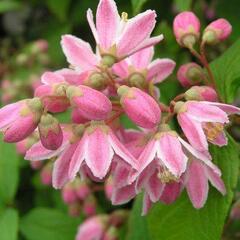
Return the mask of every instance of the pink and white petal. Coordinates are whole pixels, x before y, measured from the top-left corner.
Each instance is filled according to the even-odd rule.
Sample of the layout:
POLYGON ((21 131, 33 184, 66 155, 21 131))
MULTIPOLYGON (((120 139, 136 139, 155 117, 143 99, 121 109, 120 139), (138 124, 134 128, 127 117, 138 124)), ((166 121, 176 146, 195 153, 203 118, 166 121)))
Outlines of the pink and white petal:
POLYGON ((138 159, 139 168, 139 172, 141 172, 155 159, 157 152, 158 145, 155 140, 150 140, 148 144, 146 146, 141 154, 138 159))
POLYGON ((64 82, 64 77, 63 77, 59 74, 56 72, 48 72, 50 71, 46 72, 41 76, 41 82, 47 85, 50 85, 62 83, 64 82))
POLYGON ((228 140, 224 132, 221 132, 213 141, 209 141, 212 143, 221 147, 226 145, 228 144, 228 140))
POLYGON ((225 123, 229 122, 227 114, 224 111, 217 107, 206 104, 202 104, 202 102, 188 101, 185 105, 187 108, 187 114, 193 119, 200 122, 214 122, 225 123))
POLYGON ((148 67, 148 72, 147 77, 148 81, 154 80, 152 81, 155 83, 160 83, 172 73, 174 69, 176 64, 173 60, 169 59, 155 59, 148 67))
POLYGON ((147 214, 152 206, 152 203, 150 198, 148 194, 146 193, 145 192, 143 199, 143 200, 142 214, 141 215, 143 216, 147 215, 147 214))
POLYGON ((117 8, 116 3, 112 0, 100 0, 99 4, 98 5, 96 16, 96 27, 99 39, 99 41, 100 47, 104 49, 104 50, 108 50, 115 42, 117 31, 120 21, 120 17, 119 17, 117 8))
POLYGON ((65 183, 69 180, 68 173, 70 162, 73 155, 78 145, 78 143, 74 143, 74 144, 69 145, 65 150, 58 158, 54 163, 53 170, 52 180, 53 186, 56 189, 62 188, 65 183))
POLYGON ((71 35, 64 35, 62 38, 61 42, 62 48, 64 53, 67 58, 67 61, 74 66, 78 67, 84 71, 88 70, 92 70, 97 64, 97 58, 93 52, 90 45, 86 42, 78 38, 71 35))
POLYGON ((129 52, 127 56, 129 56, 133 54, 146 48, 148 48, 152 46, 154 46, 160 42, 164 38, 162 34, 160 35, 155 37, 149 38, 148 38, 145 40, 135 48, 129 51, 129 52))
POLYGON ((165 134, 158 140, 159 145, 158 152, 159 152, 158 156, 163 163, 174 176, 180 177, 183 172, 185 172, 187 164, 187 158, 183 152, 181 144, 176 136, 173 136, 169 134, 165 134))
POLYGON ((215 106, 219 108, 223 111, 227 113, 228 115, 233 114, 240 114, 240 108, 237 107, 232 105, 221 103, 216 102, 212 102, 202 101, 201 103, 209 105, 211 105, 215 106))
POLYGON ((118 155, 120 157, 132 167, 137 170, 138 170, 138 168, 137 161, 127 149, 117 138, 111 130, 108 135, 108 140, 110 144, 116 155, 118 155))
POLYGON ((158 172, 156 170, 155 172, 149 179, 146 183, 145 188, 152 202, 157 202, 159 199, 164 189, 164 184, 162 184, 158 176, 158 172))
POLYGON ((65 81, 70 84, 73 85, 82 85, 84 82, 88 77, 90 73, 88 72, 90 71, 78 72, 77 71, 70 69, 65 68, 60 70, 55 71, 55 73, 59 74, 64 77, 65 81))
POLYGON ((99 40, 98 35, 94 21, 93 14, 91 9, 88 9, 87 12, 87 19, 92 32, 94 37, 97 44, 99 44, 99 40))
POLYGON ((201 123, 197 121, 192 120, 186 113, 179 113, 177 117, 179 123, 185 135, 192 146, 198 150, 204 152, 208 150, 208 145, 206 137, 204 131, 203 131, 201 123))
POLYGON ((153 47, 148 47, 150 48, 146 48, 130 56, 130 61, 133 66, 137 69, 139 70, 147 68, 151 61, 153 57, 154 51, 153 47))
POLYGON ((206 170, 206 174, 209 180, 214 187, 220 192, 224 195, 226 194, 226 188, 224 183, 219 174, 217 174, 211 169, 206 167, 205 170, 206 170))
POLYGON ((121 57, 124 57, 130 54, 128 53, 140 45, 145 39, 149 37, 154 27, 156 22, 155 17, 156 19, 156 15, 155 11, 149 10, 148 10, 143 13, 141 13, 136 16, 128 21, 124 29, 117 45, 117 55, 121 57))
POLYGON ((132 185, 128 185, 121 188, 117 188, 113 190, 112 198, 111 200, 113 205, 119 205, 124 204, 128 202, 136 196, 134 183, 130 184, 132 185))
POLYGON ((164 189, 160 198, 160 202, 161 201, 166 204, 170 204, 176 201, 176 200, 179 196, 181 194, 182 188, 182 184, 179 182, 175 182, 166 184, 165 185, 164 189))
POLYGON ((85 158, 86 163, 92 172, 95 177, 102 179, 106 176, 110 168, 110 167, 114 153, 112 149, 108 139, 108 135, 101 130, 100 128, 96 128, 94 131, 87 136, 87 140, 85 158))
POLYGON ((123 60, 113 65, 112 69, 113 73, 122 79, 122 80, 128 77, 129 73, 128 64, 126 60, 123 60))
POLYGON ((77 174, 80 170, 80 168, 85 157, 85 151, 86 139, 87 138, 83 137, 78 144, 70 162, 69 168, 68 171, 68 175, 70 180, 73 180, 76 176, 77 174))
POLYGON ((196 161, 192 161, 189 167, 188 172, 188 179, 186 184, 187 192, 192 203, 194 207, 198 209, 203 207, 207 199, 209 186, 208 185, 208 179, 206 175, 205 176, 205 171, 204 166, 200 163, 196 161))
POLYGON ((17 119, 19 116, 19 112, 23 103, 25 103, 22 101, 20 101, 15 103, 9 104, 5 106, 0 109, 0 130, 2 130, 17 119))

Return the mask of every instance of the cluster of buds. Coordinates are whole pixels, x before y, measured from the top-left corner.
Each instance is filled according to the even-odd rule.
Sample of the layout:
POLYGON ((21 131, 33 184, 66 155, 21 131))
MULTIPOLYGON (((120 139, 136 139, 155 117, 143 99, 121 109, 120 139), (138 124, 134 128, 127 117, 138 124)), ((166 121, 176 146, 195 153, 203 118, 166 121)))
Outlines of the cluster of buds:
MULTIPOLYGON (((202 68, 194 63, 184 66, 178 75, 185 87, 190 87, 186 92, 175 97, 168 106, 159 101, 159 89, 156 85, 169 76, 176 65, 171 59, 157 59, 152 61, 154 51, 153 46, 162 41, 162 36, 150 37, 154 27, 156 15, 155 11, 149 10, 128 20, 126 12, 119 16, 115 2, 111 0, 100 0, 97 10, 95 26, 92 10, 88 10, 87 19, 96 41, 97 49, 95 54, 88 43, 72 35, 64 35, 61 42, 62 48, 71 67, 44 73, 41 79, 43 84, 35 89, 35 98, 20 101, 6 106, 0 109, 0 129, 4 134, 4 141, 9 142, 23 141, 37 130, 40 138, 26 152, 25 159, 35 162, 53 158, 52 183, 54 188, 63 188, 63 195, 65 202, 74 203, 78 196, 75 184, 79 176, 86 181, 102 182, 106 181, 106 194, 113 204, 123 204, 134 198, 139 192, 144 191, 143 214, 146 214, 153 203, 160 201, 168 204, 174 202, 185 188, 195 209, 203 207, 207 199, 210 182, 223 196, 226 192, 224 183, 221 178, 221 170, 213 163, 209 148, 209 143, 220 146, 227 145, 227 138, 224 131, 224 126, 229 123, 229 114, 240 114, 240 109, 234 106, 218 102, 219 97, 216 91, 213 77, 204 52, 204 46, 222 41, 230 32, 225 20, 218 20, 212 23, 205 29, 201 44, 201 54, 192 48, 200 37, 200 23, 194 14, 187 12, 179 14, 174 21, 174 33, 179 44, 190 49, 193 54, 197 56, 208 71, 208 75, 203 74, 202 68), (120 119, 125 114, 138 128, 137 130, 125 128, 120 119), (71 113, 71 119, 63 123, 58 121, 56 114, 62 112, 71 113), (175 116, 182 131, 171 128, 169 123, 175 116), (206 85, 191 87, 206 77, 207 81, 206 85)), ((100 219, 94 218, 80 227, 77 239, 82 239, 85 227, 100 219)), ((98 225, 99 236, 103 234, 103 228, 98 225)), ((96 239, 110 239, 100 237, 96 239)))
POLYGON ((79 227, 78 232, 76 238, 76 240, 96 239, 99 240, 115 240, 119 239, 118 234, 119 229, 126 221, 128 217, 128 211, 126 210, 117 210, 108 215, 106 214, 97 215, 89 218, 82 223, 79 227))

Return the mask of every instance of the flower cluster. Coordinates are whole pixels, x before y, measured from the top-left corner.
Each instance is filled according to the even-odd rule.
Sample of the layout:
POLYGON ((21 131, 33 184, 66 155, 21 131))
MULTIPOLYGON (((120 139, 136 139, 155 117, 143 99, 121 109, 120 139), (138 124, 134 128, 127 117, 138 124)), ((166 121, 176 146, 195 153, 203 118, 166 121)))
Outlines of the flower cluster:
MULTIPOLYGON (((25 158, 33 163, 48 159, 52 160, 48 168, 52 176, 52 185, 56 188, 63 188, 63 200, 71 205, 78 198, 79 176, 86 181, 91 180, 95 182, 112 182, 106 187, 108 196, 114 204, 123 204, 135 197, 139 192, 144 191, 143 214, 146 214, 153 203, 160 201, 168 204, 174 202, 185 188, 195 209, 203 207, 207 199, 209 186, 209 182, 224 195, 226 191, 221 175, 221 170, 213 163, 209 148, 209 143, 220 146, 228 144, 223 126, 229 123, 229 114, 240 114, 240 108, 222 103, 217 91, 215 82, 204 51, 206 45, 213 45, 226 39, 231 31, 231 25, 223 18, 208 24, 200 39, 200 22, 192 12, 183 12, 176 16, 173 27, 177 42, 182 46, 188 48, 193 55, 198 58, 203 67, 195 63, 188 63, 179 68, 177 76, 181 84, 188 89, 173 99, 168 106, 159 101, 160 92, 156 84, 160 83, 172 73, 175 67, 174 61, 167 59, 156 59, 152 61, 155 46, 163 39, 163 35, 151 37, 156 20, 156 11, 148 10, 128 20, 126 12, 119 16, 115 2, 111 0, 100 0, 97 10, 95 24, 92 11, 87 10, 87 18, 96 42, 96 53, 88 43, 72 35, 64 35, 61 42, 62 48, 70 67, 42 74, 42 84, 36 88, 34 98, 22 100, 3 107, 0 111, 0 129, 4 135, 4 142, 17 143, 20 150, 25 153, 25 158), (126 129, 120 120, 124 114, 139 128, 135 129, 126 129), (58 121, 57 114, 64 112, 71 113, 70 120, 63 123, 58 121), (182 132, 170 127, 169 123, 175 116, 182 132), (195 45, 200 41, 200 54, 195 49, 195 45)), ((103 235, 105 216, 91 218, 79 230, 78 239, 83 239, 85 228, 97 228, 103 235)), ((88 192, 84 198, 91 193, 88 185, 88 192)))

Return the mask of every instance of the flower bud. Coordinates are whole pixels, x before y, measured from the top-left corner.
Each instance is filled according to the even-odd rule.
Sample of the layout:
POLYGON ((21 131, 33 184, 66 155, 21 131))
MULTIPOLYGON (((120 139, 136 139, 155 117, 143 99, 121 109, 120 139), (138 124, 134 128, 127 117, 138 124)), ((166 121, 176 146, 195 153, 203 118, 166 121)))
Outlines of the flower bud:
POLYGON ((93 73, 89 76, 89 77, 86 82, 86 86, 87 85, 92 88, 98 90, 104 90, 107 86, 107 80, 108 82, 107 76, 103 73, 99 72, 95 72, 93 73))
POLYGON ((129 216, 129 211, 127 210, 119 209, 121 210, 117 210, 111 213, 110 217, 110 221, 113 226, 118 227, 119 227, 126 222, 129 216))
POLYGON ((118 90, 118 94, 120 97, 120 101, 123 108, 125 112, 132 121, 138 125, 144 128, 152 128, 156 127, 159 123, 161 118, 161 112, 159 107, 157 103, 151 96, 137 88, 134 87, 130 88, 126 86, 121 86, 118 90))
POLYGON ((105 194, 107 198, 107 199, 111 200, 112 195, 113 191, 113 186, 114 188, 113 181, 112 177, 109 177, 105 182, 104 188, 105 194))
POLYGON ((83 124, 89 121, 88 119, 84 118, 78 110, 78 108, 73 108, 71 115, 72 122, 78 124, 83 124))
POLYGON ((63 140, 63 135, 62 130, 57 119, 52 116, 53 115, 48 114, 44 114, 41 118, 38 127, 41 141, 43 146, 48 149, 51 150, 55 150, 59 148, 62 144, 63 140))
POLYGON ((131 74, 128 80, 130 86, 132 87, 136 87, 142 89, 144 89, 145 88, 147 84, 146 79, 143 74, 136 72, 132 74, 131 74))
POLYGON ((16 148, 18 153, 22 155, 26 155, 25 154, 27 151, 28 150, 30 149, 32 145, 36 143, 38 141, 38 137, 35 136, 35 134, 32 134, 32 135, 19 142, 16 143, 16 148))
POLYGON ((41 39, 37 40, 37 41, 33 43, 32 48, 31 50, 33 54, 41 53, 43 52, 47 52, 48 48, 48 43, 47 41, 43 39, 41 39))
POLYGON ((83 210, 84 214, 89 217, 90 216, 95 215, 96 213, 96 197, 95 199, 94 195, 89 195, 84 201, 83 210))
POLYGON ((80 202, 73 202, 75 203, 71 203, 68 207, 68 212, 70 216, 74 217, 78 217, 80 215, 81 211, 81 209, 82 207, 80 202))
POLYGON ((179 67, 177 74, 177 78, 183 87, 189 87, 198 83, 201 82, 204 76, 203 74, 204 74, 202 69, 201 66, 193 62, 182 65, 182 66, 179 67))
POLYGON ((217 44, 218 42, 223 41, 227 38, 228 38, 232 31, 232 27, 230 23, 226 20, 222 18, 212 22, 208 25, 204 31, 203 36, 203 41, 208 44, 211 45, 217 44))
POLYGON ((174 20, 173 24, 173 28, 176 39, 179 44, 184 47, 191 48, 198 41, 200 33, 200 22, 196 15, 191 12, 186 11, 177 15, 174 20))
POLYGON ((82 200, 86 199, 86 198, 91 192, 91 191, 88 185, 87 186, 87 182, 83 180, 80 180, 80 178, 76 178, 75 182, 74 180, 75 189, 77 196, 80 200, 82 200))
POLYGON ((104 235, 103 240, 118 240, 118 229, 116 227, 112 226, 110 226, 104 235))
POLYGON ((52 176, 53 164, 54 163, 50 162, 46 164, 42 169, 40 173, 40 176, 42 184, 49 186, 52 184, 52 176))
POLYGON ((43 165, 43 162, 41 161, 30 161, 30 165, 32 169, 37 170, 41 169, 43 165))
MULTIPOLYGON (((7 122, 9 117, 9 124, 5 125, 6 129, 4 133, 4 141, 10 143, 17 142, 21 141, 26 138, 31 134, 33 133, 37 126, 39 122, 42 113, 43 107, 41 102, 39 98, 32 98, 34 99, 30 99, 22 101, 19 105, 18 109, 17 109, 11 113, 10 112, 8 117, 6 114, 5 118, 6 118, 4 122, 7 122)), ((3 114, 10 104, 0 110, 0 119, 1 117, 1 110, 3 114)), ((1 119, 0 120, 0 126, 1 124, 1 119)))
POLYGON ((62 197, 63 201, 67 204, 71 204, 77 201, 78 200, 75 190, 74 184, 72 183, 67 183, 63 188, 61 194, 62 192, 62 197))
POLYGON ((234 220, 240 220, 240 199, 238 199, 233 205, 231 210, 230 217, 234 220))
POLYGON ((70 101, 72 106, 78 108, 79 113, 85 118, 91 120, 102 120, 106 119, 110 112, 111 112, 112 108, 110 100, 102 93, 89 87, 81 85, 77 86, 79 87, 73 86, 69 86, 67 89, 67 97, 68 97, 70 101))
POLYGON ((211 87, 205 86, 194 86, 189 89, 189 90, 185 92, 185 99, 188 100, 206 101, 216 102, 218 100, 217 98, 217 94, 215 90, 211 87))

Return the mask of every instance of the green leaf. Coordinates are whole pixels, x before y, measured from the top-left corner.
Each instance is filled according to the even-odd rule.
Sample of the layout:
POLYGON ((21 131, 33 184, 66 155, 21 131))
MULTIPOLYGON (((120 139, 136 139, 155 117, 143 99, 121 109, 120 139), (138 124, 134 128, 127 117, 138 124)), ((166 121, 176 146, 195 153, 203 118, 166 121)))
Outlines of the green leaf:
POLYGON ((175 0, 175 4, 178 11, 180 12, 184 11, 191 10, 191 8, 192 0, 175 0))
POLYGON ((236 94, 236 92, 240 85, 240 69, 239 65, 240 61, 240 39, 234 43, 223 55, 211 63, 211 68, 214 75, 219 92, 225 102, 229 102, 229 103, 233 101, 236 94))
POLYGON ((46 2, 49 8, 59 19, 59 20, 64 21, 67 19, 69 7, 70 7, 71 0, 60 0, 62 1, 56 0, 47 0, 46 2))
POLYGON ((133 13, 134 15, 139 13, 141 10, 143 6, 147 1, 148 0, 131 0, 133 11, 133 13))
POLYGON ((12 1, 1 1, 0 4, 0 13, 2 13, 15 10, 19 9, 21 6, 22 5, 18 2, 12 1))
POLYGON ((239 151, 234 141, 230 137, 228 146, 220 148, 215 146, 211 146, 211 152, 215 163, 221 168, 224 180, 227 190, 227 195, 224 197, 214 189, 210 187, 210 191, 207 202, 203 208, 199 210, 193 208, 185 192, 174 204, 167 206, 159 203, 155 205, 148 215, 148 221, 149 233, 151 233, 151 240, 156 240, 160 239, 169 240, 176 240, 174 239, 183 240, 220 240, 226 217, 233 198, 233 190, 236 186, 239 166, 239 151))
POLYGON ((0 167, 0 201, 4 202, 5 204, 10 203, 11 203, 14 198, 17 188, 18 184, 19 172, 19 159, 16 152, 15 147, 15 145, 13 144, 4 143, 0 137, 0 167))
POLYGON ((0 215, 0 230, 1 240, 16 240, 18 239, 17 235, 18 231, 18 214, 16 210, 14 209, 5 209, 0 215))
POLYGON ((72 218, 65 214, 60 211, 54 209, 40 208, 36 208, 31 211, 25 216, 21 219, 20 224, 20 230, 27 240, 51 240, 55 239, 60 240, 67 240, 74 239, 77 232, 77 228, 80 223, 80 219, 72 218))
POLYGON ((146 217, 139 216, 142 210, 142 195, 139 195, 136 199, 134 203, 134 205, 131 211, 131 214, 129 218, 128 225, 128 231, 127 235, 126 240, 150 240, 148 232, 147 225, 146 217))

